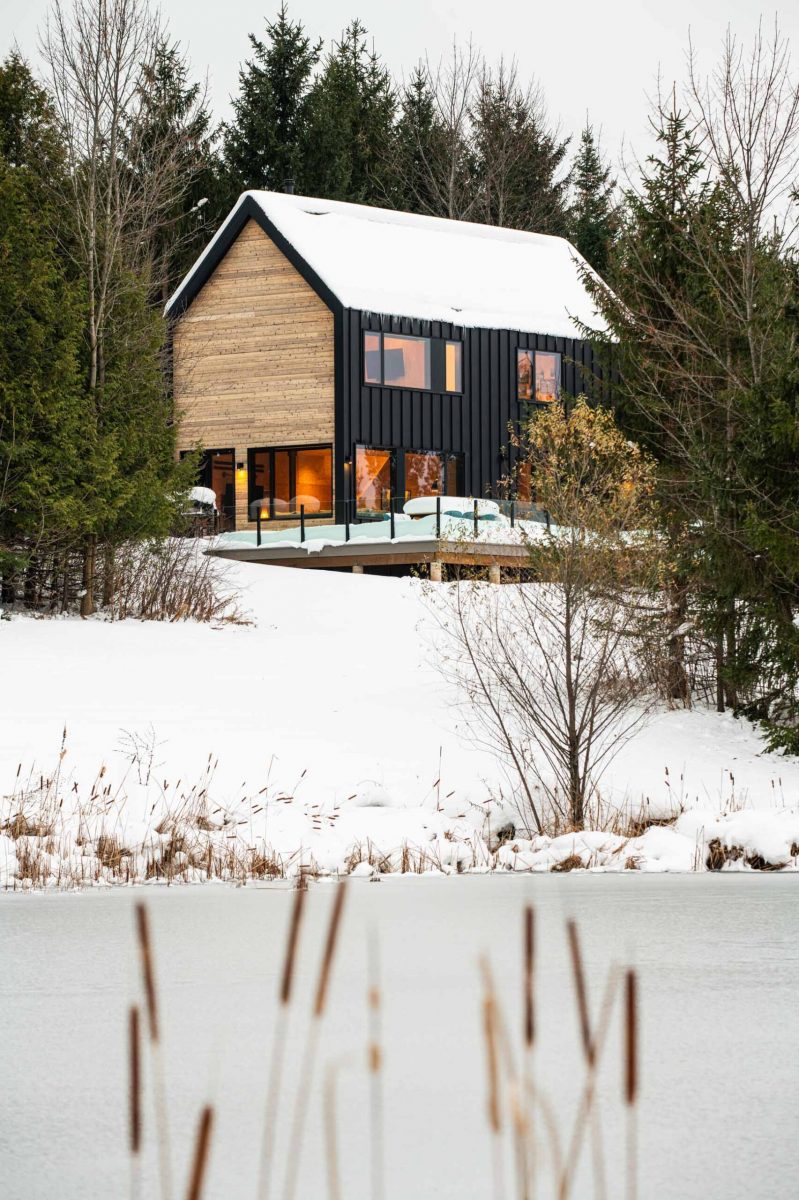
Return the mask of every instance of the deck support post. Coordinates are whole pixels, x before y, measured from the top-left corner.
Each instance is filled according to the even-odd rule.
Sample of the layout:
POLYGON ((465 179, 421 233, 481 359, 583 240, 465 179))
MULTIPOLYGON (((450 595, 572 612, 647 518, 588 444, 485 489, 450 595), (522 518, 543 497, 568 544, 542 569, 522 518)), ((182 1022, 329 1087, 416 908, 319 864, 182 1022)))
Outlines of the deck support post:
POLYGON ((499 563, 493 563, 489 565, 488 574, 489 582, 493 584, 499 584, 501 581, 501 572, 499 563))
POLYGON ((440 561, 434 560, 429 563, 429 578, 431 582, 442 583, 442 565, 440 561))

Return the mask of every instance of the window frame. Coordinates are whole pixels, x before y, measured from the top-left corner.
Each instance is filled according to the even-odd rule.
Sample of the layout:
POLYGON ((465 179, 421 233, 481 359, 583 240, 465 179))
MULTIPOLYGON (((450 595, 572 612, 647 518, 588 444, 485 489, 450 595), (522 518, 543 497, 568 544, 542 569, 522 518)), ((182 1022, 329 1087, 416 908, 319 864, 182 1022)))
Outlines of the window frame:
POLYGON ((516 400, 521 403, 528 404, 534 404, 543 409, 560 399, 562 388, 562 376, 563 352, 541 348, 516 346, 516 400), (538 355, 548 355, 557 359, 556 382, 556 394, 554 400, 545 401, 538 399, 538 389, 537 380, 538 376, 537 361, 538 355), (519 365, 523 356, 529 360, 531 369, 530 378, 530 397, 521 395, 520 386, 519 365))
POLYGON ((404 333, 400 331, 364 329, 361 338, 361 355, 360 386, 371 388, 375 387, 431 395, 464 395, 465 356, 463 338, 404 333), (385 382, 385 337, 428 342, 430 348, 429 355, 430 383, 429 387, 412 387, 406 384, 385 382), (449 389, 446 385, 446 349, 449 344, 460 348, 460 389, 449 389), (366 337, 376 337, 379 341, 379 353, 380 359, 379 380, 370 380, 366 378, 366 354, 369 353, 366 348, 366 337))
POLYGON ((463 339, 445 338, 442 339, 444 347, 444 393, 448 395, 464 395, 464 390, 463 384, 464 378, 464 351, 463 339), (450 345, 457 347, 459 350, 458 372, 460 376, 460 386, 452 389, 446 386, 447 358, 446 360, 447 348, 450 345))
POLYGON ((542 408, 557 402, 560 398, 562 386, 562 363, 563 357, 561 352, 542 349, 536 349, 533 353, 533 401, 542 408), (547 355, 553 357, 557 360, 556 377, 556 388, 554 400, 538 400, 538 370, 537 361, 538 355, 547 355))
POLYGON ((377 515, 387 512, 387 509, 368 509, 359 507, 357 468, 357 458, 359 450, 388 454, 390 461, 390 480, 389 491, 392 499, 396 499, 398 486, 400 449, 396 447, 363 443, 356 443, 353 448, 352 463, 352 490, 351 499, 356 520, 365 519, 377 519, 377 515))
POLYGON ((250 516, 251 505, 259 498, 254 496, 255 480, 255 472, 254 463, 256 454, 269 454, 270 493, 268 499, 269 521, 288 519, 299 517, 299 511, 275 515, 274 504, 275 454, 286 451, 289 455, 289 492, 292 497, 296 497, 296 453, 308 450, 326 450, 330 452, 331 475, 331 509, 307 514, 306 519, 333 518, 335 510, 335 486, 334 449, 332 443, 301 443, 303 444, 280 445, 249 447, 247 454, 248 478, 248 520, 254 520, 250 516))
POLYGON ((440 496, 449 495, 446 491, 446 470, 448 461, 454 460, 456 464, 457 483, 460 491, 454 494, 462 494, 464 489, 466 456, 464 451, 453 451, 412 448, 403 448, 401 452, 402 458, 402 497, 404 502, 411 498, 408 494, 407 455, 434 455, 438 457, 441 470, 440 478, 441 482, 441 490, 436 494, 440 496))

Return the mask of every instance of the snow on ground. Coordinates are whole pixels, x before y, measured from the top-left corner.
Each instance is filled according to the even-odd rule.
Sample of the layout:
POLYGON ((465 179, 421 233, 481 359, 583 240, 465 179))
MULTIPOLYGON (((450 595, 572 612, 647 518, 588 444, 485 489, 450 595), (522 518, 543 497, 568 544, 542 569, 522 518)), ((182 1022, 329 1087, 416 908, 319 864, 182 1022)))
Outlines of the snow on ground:
MULTIPOLYGON (((617 834, 566 835, 566 839, 515 840, 497 851, 491 837, 515 812, 497 799, 510 790, 501 764, 474 743, 456 699, 436 670, 435 627, 420 581, 229 563, 225 566, 253 623, 222 626, 20 617, 0 621, 0 787, 2 823, 31 808, 21 802, 24 791, 52 810, 44 824, 56 841, 44 876, 59 876, 53 862, 66 862, 82 822, 81 841, 94 849, 100 833, 113 834, 121 847, 141 849, 128 864, 134 874, 147 872, 155 844, 172 837, 173 867, 196 874, 201 849, 174 839, 177 812, 204 826, 203 855, 209 834, 243 852, 257 843, 287 862, 311 861, 324 870, 347 868, 362 857, 398 869, 482 869, 495 865, 545 869, 575 854, 583 865, 687 870, 704 861, 709 842, 744 848, 746 857, 790 864, 799 838, 799 762, 767 754, 756 731, 745 722, 706 711, 661 712, 623 749, 602 782, 606 803, 653 819, 690 808, 675 827, 653 829, 632 841, 617 834), (52 779, 58 768, 57 783, 39 788, 39 775, 52 779), (64 728, 66 752, 59 763, 64 728)), ((19 843, 0 834, 0 871, 10 880, 18 871, 19 843)))

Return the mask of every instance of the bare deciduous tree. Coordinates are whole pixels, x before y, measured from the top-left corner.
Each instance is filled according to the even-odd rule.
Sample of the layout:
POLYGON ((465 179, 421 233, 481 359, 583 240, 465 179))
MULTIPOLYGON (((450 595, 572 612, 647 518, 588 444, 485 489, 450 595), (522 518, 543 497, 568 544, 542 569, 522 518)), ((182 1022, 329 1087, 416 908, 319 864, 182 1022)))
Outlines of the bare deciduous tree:
POLYGON ((501 587, 462 581, 434 602, 444 638, 443 671, 460 689, 472 729, 482 744, 505 759, 521 792, 527 818, 540 833, 554 824, 582 828, 603 770, 648 715, 652 702, 637 653, 639 640, 648 634, 658 567, 657 543, 652 534, 653 464, 616 429, 610 413, 592 410, 581 400, 568 418, 558 405, 530 424, 529 463, 539 498, 552 514, 553 526, 526 530, 531 569, 538 581, 513 583, 501 587), (536 801, 536 784, 546 797, 546 809, 536 801))
MULTIPOLYGON (((40 41, 68 159, 62 203, 67 234, 62 241, 85 281, 87 301, 88 383, 99 428, 103 422, 102 393, 105 379, 106 345, 117 307, 135 279, 146 271, 156 229, 168 220, 191 185, 193 178, 180 130, 155 142, 152 137, 152 111, 145 101, 159 46, 165 42, 165 29, 160 14, 150 8, 147 0, 74 0, 70 8, 55 0, 40 41)), ((90 536, 84 551, 83 616, 93 612, 95 538, 90 536)), ((195 111, 185 114, 184 125, 191 126, 195 111)))

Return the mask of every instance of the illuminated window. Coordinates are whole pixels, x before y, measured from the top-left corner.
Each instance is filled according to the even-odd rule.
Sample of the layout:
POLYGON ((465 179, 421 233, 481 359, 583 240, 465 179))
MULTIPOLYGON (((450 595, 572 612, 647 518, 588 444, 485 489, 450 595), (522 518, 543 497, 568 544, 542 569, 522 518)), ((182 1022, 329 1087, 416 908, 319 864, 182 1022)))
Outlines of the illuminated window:
POLYGON ((382 384, 382 334, 373 332, 364 332, 364 382, 368 384, 382 384))
POLYGON ((356 506, 359 512, 375 512, 388 511, 394 488, 395 458, 394 451, 356 446, 355 467, 356 506))
POLYGON ((528 401, 532 399, 533 379, 533 351, 518 349, 517 354, 517 399, 528 401))
POLYGON ((462 470, 463 456, 458 454, 445 455, 437 452, 416 452, 406 451, 404 456, 405 466, 405 494, 407 499, 426 496, 445 495, 458 496, 462 490, 462 470))
POLYGON ((544 352, 536 351, 535 356, 535 398, 538 403, 551 403, 558 399, 560 388, 560 372, 561 356, 557 353, 544 352))
POLYGON ((275 519, 298 514, 303 506, 306 516, 331 515, 333 507, 332 447, 270 448, 249 450, 249 499, 251 506, 256 501, 262 501, 261 519, 275 519))
POLYGON ((386 385, 414 389, 429 390, 431 385, 431 346, 430 339, 406 336, 383 334, 383 380, 386 385))
POLYGON ((446 341, 445 346, 445 391, 458 393, 462 392, 462 342, 446 341))

